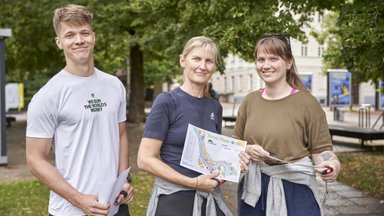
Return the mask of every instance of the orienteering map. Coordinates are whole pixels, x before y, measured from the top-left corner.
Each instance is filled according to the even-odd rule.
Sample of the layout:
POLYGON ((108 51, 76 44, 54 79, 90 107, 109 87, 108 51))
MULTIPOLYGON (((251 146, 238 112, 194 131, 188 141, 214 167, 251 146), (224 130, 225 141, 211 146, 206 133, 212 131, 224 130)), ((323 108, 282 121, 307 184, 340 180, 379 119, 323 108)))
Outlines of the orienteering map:
POLYGON ((209 174, 216 170, 220 171, 219 179, 225 180, 238 183, 240 175, 240 159, 239 154, 241 151, 245 151, 246 141, 236 139, 208 131, 189 124, 188 128, 182 156, 180 164, 185 167, 204 174, 209 174))

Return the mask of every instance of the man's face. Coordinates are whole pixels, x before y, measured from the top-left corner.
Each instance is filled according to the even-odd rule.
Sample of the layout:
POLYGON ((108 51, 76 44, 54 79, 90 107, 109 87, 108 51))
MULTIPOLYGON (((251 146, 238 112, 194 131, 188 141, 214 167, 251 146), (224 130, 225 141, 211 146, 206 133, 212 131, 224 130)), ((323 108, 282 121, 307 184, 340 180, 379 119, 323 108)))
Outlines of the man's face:
POLYGON ((67 63, 80 64, 89 63, 87 62, 93 61, 93 51, 95 43, 95 34, 89 25, 83 25, 79 26, 75 25, 71 25, 67 23, 60 23, 60 30, 55 40, 58 47, 63 50, 67 63))

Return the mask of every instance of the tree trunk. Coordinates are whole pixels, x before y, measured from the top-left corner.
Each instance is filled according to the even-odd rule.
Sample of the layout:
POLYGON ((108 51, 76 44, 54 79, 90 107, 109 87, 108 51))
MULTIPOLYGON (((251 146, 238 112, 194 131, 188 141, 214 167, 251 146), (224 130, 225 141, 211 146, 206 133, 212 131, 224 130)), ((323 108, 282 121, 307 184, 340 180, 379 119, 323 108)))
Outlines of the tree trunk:
POLYGON ((143 54, 141 50, 139 45, 134 45, 136 46, 131 47, 130 52, 130 90, 128 108, 128 115, 127 120, 131 123, 139 123, 145 121, 144 102, 144 89, 145 91, 144 85, 144 81, 143 58, 143 54))

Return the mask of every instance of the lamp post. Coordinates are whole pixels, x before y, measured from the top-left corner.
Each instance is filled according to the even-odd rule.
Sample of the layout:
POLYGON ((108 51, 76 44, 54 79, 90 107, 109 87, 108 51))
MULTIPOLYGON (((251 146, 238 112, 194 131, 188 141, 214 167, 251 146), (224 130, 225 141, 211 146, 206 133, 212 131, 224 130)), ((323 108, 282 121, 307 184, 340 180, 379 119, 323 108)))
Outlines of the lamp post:
POLYGON ((6 128, 5 123, 6 125, 5 105, 6 101, 5 100, 5 46, 4 42, 5 38, 10 37, 11 37, 12 33, 11 29, 4 29, 0 28, 0 142, 1 140, 0 147, 0 165, 3 165, 8 163, 7 151, 6 134, 6 128))

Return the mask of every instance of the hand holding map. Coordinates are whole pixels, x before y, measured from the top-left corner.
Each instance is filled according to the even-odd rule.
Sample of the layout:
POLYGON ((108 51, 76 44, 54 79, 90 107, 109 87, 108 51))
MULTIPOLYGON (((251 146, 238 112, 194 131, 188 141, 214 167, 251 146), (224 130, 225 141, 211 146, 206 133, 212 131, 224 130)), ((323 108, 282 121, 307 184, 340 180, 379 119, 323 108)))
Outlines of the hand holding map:
POLYGON ((240 159, 239 154, 241 151, 245 151, 246 141, 236 139, 208 131, 189 124, 180 165, 203 174, 210 174, 215 170, 220 170, 220 175, 216 178, 238 183, 240 174, 240 159))

